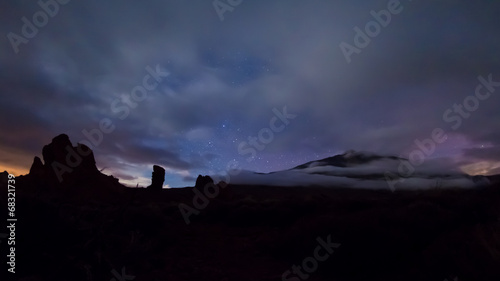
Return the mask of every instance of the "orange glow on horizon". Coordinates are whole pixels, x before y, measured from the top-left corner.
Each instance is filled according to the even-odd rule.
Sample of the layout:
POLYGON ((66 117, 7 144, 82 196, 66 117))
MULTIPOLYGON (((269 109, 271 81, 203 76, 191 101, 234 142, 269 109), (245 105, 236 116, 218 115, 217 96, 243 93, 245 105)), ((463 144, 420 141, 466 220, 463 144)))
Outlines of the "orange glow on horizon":
POLYGON ((17 177, 23 175, 25 175, 29 173, 29 169, 27 169, 24 167, 17 167, 7 166, 3 164, 0 163, 0 172, 2 172, 6 171, 10 174, 12 174, 17 177))
POLYGON ((479 162, 462 166, 460 167, 462 171, 472 176, 479 175, 486 175, 484 176, 492 175, 494 174, 493 170, 500 168, 500 162, 488 161, 481 161, 479 162))
POLYGON ((29 174, 29 170, 33 162, 34 155, 32 155, 28 152, 16 149, 9 148, 5 147, 0 147, 0 154, 2 157, 0 164, 0 172, 6 171, 13 175, 18 176, 29 174))

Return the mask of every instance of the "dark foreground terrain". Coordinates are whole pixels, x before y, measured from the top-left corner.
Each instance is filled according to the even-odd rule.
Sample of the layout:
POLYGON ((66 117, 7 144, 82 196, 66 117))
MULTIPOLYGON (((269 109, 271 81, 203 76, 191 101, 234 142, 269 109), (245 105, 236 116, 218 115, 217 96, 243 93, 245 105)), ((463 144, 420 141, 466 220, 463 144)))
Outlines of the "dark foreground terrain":
MULTIPOLYGON (((228 186, 196 215, 190 215, 190 224, 186 224, 178 205, 183 202, 193 208, 194 188, 162 190, 126 189, 117 184, 112 188, 93 186, 89 184, 61 189, 40 189, 24 187, 22 178, 16 190, 16 215, 18 219, 16 231, 16 274, 7 273, 14 280, 34 281, 39 280, 110 281, 132 280, 141 281, 168 280, 282 280, 282 275, 294 265, 302 267, 304 260, 311 274, 303 269, 297 274, 290 272, 284 280, 414 280, 426 281, 461 280, 500 280, 500 187, 495 187, 473 190, 434 190, 422 192, 385 192, 319 188, 284 188, 257 186, 228 186), (329 254, 323 247, 320 252, 322 261, 312 259, 321 241, 329 240, 337 245, 329 254)), ((6 263, 7 244, 2 242, 2 269, 6 263)), ((2 186, 1 205, 6 206, 6 191, 2 186)))

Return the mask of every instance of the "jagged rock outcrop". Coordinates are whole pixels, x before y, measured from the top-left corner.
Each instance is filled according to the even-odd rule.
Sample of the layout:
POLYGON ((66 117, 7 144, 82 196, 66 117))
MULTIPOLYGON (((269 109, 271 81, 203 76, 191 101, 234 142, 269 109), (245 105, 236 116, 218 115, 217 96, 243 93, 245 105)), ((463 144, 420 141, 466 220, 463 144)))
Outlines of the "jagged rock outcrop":
POLYGON ((97 168, 93 152, 90 148, 82 144, 73 145, 67 135, 63 134, 54 137, 51 142, 43 147, 42 152, 42 157, 36 157, 35 156, 28 175, 16 177, 16 184, 19 188, 18 191, 36 195, 39 193, 62 194, 82 200, 93 198, 106 198, 111 201, 115 200, 119 200, 119 194, 126 188, 115 177, 101 173, 97 168))
POLYGON ((7 187, 8 179, 8 175, 10 174, 6 171, 5 171, 1 173, 0 174, 0 183, 3 187, 7 187))
POLYGON ((50 166, 53 162, 65 163, 67 154, 66 147, 73 148, 68 136, 65 134, 61 134, 53 138, 51 143, 43 147, 42 153, 45 165, 50 166))
POLYGON ((93 153, 91 149, 85 145, 79 144, 74 148, 66 134, 62 134, 52 139, 54 140, 48 145, 44 146, 42 152, 44 160, 44 166, 51 167, 55 172, 57 168, 65 170, 66 167, 75 170, 75 172, 94 173, 98 171, 93 153))
POLYGON ((153 167, 152 177, 152 181, 151 185, 147 187, 149 189, 160 190, 163 188, 163 184, 165 179, 165 169, 162 167, 155 165, 153 167))
POLYGON ((195 188, 202 189, 208 184, 214 184, 214 183, 213 179, 209 176, 207 175, 205 176, 199 175, 197 178, 195 185, 195 188))
POLYGON ((42 178, 45 174, 45 168, 41 160, 37 155, 34 159, 34 160, 29 172, 30 175, 36 178, 42 178))
POLYGON ((94 155, 91 149, 85 145, 79 144, 74 147, 66 134, 61 134, 52 139, 51 143, 42 148, 43 164, 39 157, 35 157, 30 170, 29 176, 41 183, 53 186, 63 184, 73 184, 81 181, 85 179, 90 180, 101 175, 96 166, 94 155))

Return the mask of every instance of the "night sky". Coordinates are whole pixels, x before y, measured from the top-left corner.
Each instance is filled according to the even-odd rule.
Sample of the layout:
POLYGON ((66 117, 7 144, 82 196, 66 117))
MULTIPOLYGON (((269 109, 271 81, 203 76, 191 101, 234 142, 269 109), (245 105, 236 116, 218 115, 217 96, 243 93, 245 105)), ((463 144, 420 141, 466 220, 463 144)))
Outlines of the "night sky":
POLYGON ((46 13, 37 1, 7 0, 0 4, 1 23, 0 58, 0 169, 19 175, 28 172, 34 156, 41 156, 42 147, 58 134, 66 133, 74 144, 82 142, 91 146, 96 156, 98 168, 119 178, 121 182, 132 186, 149 184, 153 163, 167 169, 165 184, 172 187, 191 186, 198 174, 224 173, 230 166, 258 172, 268 172, 290 168, 308 161, 335 155, 350 149, 407 157, 418 148, 414 141, 432 138, 435 128, 441 128, 447 137, 425 160, 439 159, 455 165, 470 174, 500 174, 500 54, 499 19, 500 3, 496 1, 393 1, 262 0, 226 1, 191 0, 49 1, 46 13), (93 146, 86 132, 102 133, 102 139, 93 146))

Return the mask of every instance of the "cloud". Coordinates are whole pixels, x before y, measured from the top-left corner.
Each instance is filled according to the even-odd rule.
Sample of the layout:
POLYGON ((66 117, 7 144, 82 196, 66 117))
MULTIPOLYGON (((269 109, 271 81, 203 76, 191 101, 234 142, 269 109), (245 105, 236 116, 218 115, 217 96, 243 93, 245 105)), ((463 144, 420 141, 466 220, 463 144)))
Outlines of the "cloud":
MULTIPOLYGON (((232 184, 279 186, 320 186, 334 188, 352 188, 363 189, 386 190, 390 190, 389 184, 383 179, 378 179, 374 180, 366 179, 362 180, 343 176, 336 176, 317 174, 312 174, 294 171, 288 171, 271 174, 257 174, 247 171, 243 171, 231 179, 232 184)), ((480 187, 482 183, 475 183, 470 179, 464 177, 446 178, 429 178, 413 177, 407 179, 403 182, 397 184, 396 190, 415 190, 432 189, 437 187, 442 188, 471 188, 480 187)))
MULTIPOLYGON (((7 163, 29 169, 26 159, 35 154, 57 134, 67 133, 74 143, 83 139, 82 130, 96 129, 101 118, 110 118, 116 127, 113 133, 105 135, 102 144, 95 148, 98 165, 121 167, 120 161, 140 165, 161 164, 177 172, 188 170, 193 174, 224 169, 229 160, 241 159, 237 145, 269 124, 273 109, 285 106, 298 117, 257 155, 262 159, 250 163, 242 161, 246 169, 271 171, 353 148, 397 155, 414 149, 414 139, 428 138, 434 128, 441 127, 448 132, 467 136, 471 144, 490 143, 498 147, 500 137, 492 132, 500 120, 497 93, 486 101, 455 131, 443 119, 444 111, 474 93, 478 76, 492 74, 495 80, 500 80, 500 39, 490 35, 496 33, 495 14, 498 4, 485 1, 466 3, 428 2, 404 3, 404 10, 348 64, 339 48, 341 41, 353 43, 355 26, 363 26, 370 19, 370 11, 385 8, 388 1, 363 2, 341 1, 248 1, 239 6, 221 22, 210 1, 107 1, 90 0, 83 2, 70 1, 26 44, 20 45, 17 56, 7 39, 0 40, 0 75, 0 119, 0 131, 13 133, 0 135, 0 150, 15 150, 24 156, 7 163), (158 65, 172 73, 137 106, 125 120, 118 119, 111 109, 111 103, 141 83, 146 73, 145 67, 158 65)), ((30 17, 41 8, 34 2, 3 3, 1 33, 21 32, 23 16, 30 17)), ((500 159, 496 148, 488 148, 488 153, 462 145, 464 162, 500 159)), ((139 174, 146 174, 150 168, 144 166, 139 174)), ((179 185, 184 180, 173 172, 179 185)), ((446 144, 440 151, 451 151, 446 144)))

